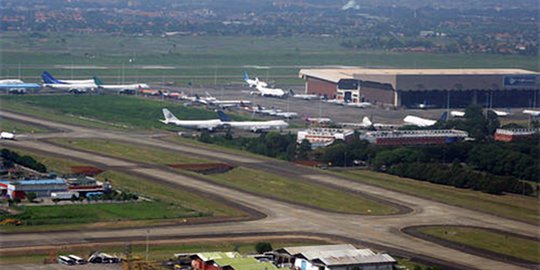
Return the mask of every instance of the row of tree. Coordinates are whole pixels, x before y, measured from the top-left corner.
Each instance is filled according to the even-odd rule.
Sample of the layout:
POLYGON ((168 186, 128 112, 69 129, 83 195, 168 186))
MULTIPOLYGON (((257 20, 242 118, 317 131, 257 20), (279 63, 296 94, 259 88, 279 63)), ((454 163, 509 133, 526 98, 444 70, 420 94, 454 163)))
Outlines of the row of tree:
POLYGON ((453 186, 459 188, 473 189, 492 194, 500 195, 506 192, 527 195, 531 195, 534 191, 531 185, 511 176, 498 176, 477 171, 461 166, 459 162, 455 162, 451 165, 436 163, 423 163, 415 162, 413 163, 400 163, 389 168, 386 172, 399 176, 440 184, 453 186))
POLYGON ((45 165, 37 161, 30 156, 25 155, 21 156, 17 153, 4 148, 0 151, 0 155, 2 158, 4 167, 8 168, 12 168, 16 164, 29 168, 42 173, 46 173, 47 169, 45 165))

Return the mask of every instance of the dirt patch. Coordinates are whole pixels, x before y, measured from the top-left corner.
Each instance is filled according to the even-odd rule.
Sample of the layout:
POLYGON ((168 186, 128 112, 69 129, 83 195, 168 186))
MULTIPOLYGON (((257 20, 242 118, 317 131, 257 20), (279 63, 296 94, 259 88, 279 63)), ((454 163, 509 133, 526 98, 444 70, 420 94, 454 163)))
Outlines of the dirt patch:
POLYGON ((96 167, 90 166, 72 166, 71 169, 74 174, 89 176, 94 176, 103 172, 105 171, 101 169, 96 167))
POLYGON ((168 166, 173 168, 191 171, 198 173, 207 175, 208 174, 218 174, 225 173, 235 168, 236 167, 226 163, 197 163, 195 164, 168 164, 168 166))

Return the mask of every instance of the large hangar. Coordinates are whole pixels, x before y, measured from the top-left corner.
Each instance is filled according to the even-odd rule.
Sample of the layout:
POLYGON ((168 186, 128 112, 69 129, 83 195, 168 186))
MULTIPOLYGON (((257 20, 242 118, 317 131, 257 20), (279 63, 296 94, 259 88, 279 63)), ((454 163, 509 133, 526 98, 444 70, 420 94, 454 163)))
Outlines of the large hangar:
POLYGON ((307 93, 325 96, 330 99, 335 98, 355 103, 368 102, 384 106, 401 107, 412 107, 425 106, 459 108, 465 107, 471 103, 478 104, 488 107, 538 107, 540 103, 540 86, 539 73, 521 69, 384 69, 351 68, 347 69, 304 69, 300 70, 299 76, 304 79, 307 93))

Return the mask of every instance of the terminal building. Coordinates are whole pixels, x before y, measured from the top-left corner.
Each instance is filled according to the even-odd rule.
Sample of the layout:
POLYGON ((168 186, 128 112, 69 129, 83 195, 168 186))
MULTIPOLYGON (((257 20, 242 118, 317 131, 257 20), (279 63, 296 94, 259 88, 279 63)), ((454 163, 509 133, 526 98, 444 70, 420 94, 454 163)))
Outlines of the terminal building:
POLYGON ((377 131, 367 132, 364 134, 360 135, 360 139, 368 140, 371 143, 378 145, 388 145, 392 146, 405 145, 415 145, 438 144, 446 144, 465 140, 468 136, 467 132, 459 130, 397 130, 395 131, 377 131))
POLYGON ((381 69, 353 68, 351 69, 300 69, 299 76, 305 80, 305 92, 311 94, 317 94, 332 99, 337 99, 355 103, 368 102, 381 106, 414 108, 423 105, 444 108, 463 108, 472 103, 488 107, 540 107, 540 86, 539 73, 521 69, 381 69))

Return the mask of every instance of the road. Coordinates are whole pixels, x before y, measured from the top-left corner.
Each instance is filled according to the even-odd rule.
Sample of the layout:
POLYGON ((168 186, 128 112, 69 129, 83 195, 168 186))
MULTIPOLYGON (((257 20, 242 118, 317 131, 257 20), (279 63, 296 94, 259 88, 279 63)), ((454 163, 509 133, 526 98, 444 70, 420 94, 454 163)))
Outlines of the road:
MULTIPOLYGON (((56 155, 101 167, 116 166, 124 172, 143 177, 158 179, 180 187, 184 186, 220 196, 225 199, 259 211, 265 214, 265 218, 247 221, 161 227, 151 229, 152 239, 187 238, 194 235, 252 234, 269 233, 297 234, 318 232, 342 238, 389 251, 393 254, 403 254, 416 255, 434 261, 442 261, 462 269, 525 269, 524 267, 469 254, 404 234, 401 229, 411 226, 435 224, 446 224, 485 227, 498 229, 535 237, 539 236, 537 226, 484 213, 448 205, 381 188, 347 180, 314 169, 303 167, 290 163, 229 153, 191 145, 167 142, 148 134, 135 134, 112 131, 98 130, 52 122, 9 112, 1 111, 2 117, 30 123, 37 123, 54 128, 57 132, 48 134, 30 135, 18 141, 2 141, 2 146, 15 146, 56 155), (208 181, 159 166, 143 166, 139 163, 90 152, 73 149, 47 142, 46 139, 59 137, 64 138, 96 138, 116 140, 136 145, 143 145, 163 148, 206 158, 289 176, 305 181, 312 181, 364 194, 385 201, 400 205, 411 210, 397 215, 381 216, 365 216, 334 213, 264 197, 219 185, 208 181)), ((45 245, 62 245, 105 242, 116 240, 139 240, 146 235, 146 228, 131 228, 127 229, 69 232, 3 234, 0 240, 0 251, 21 247, 37 247, 45 245)))

